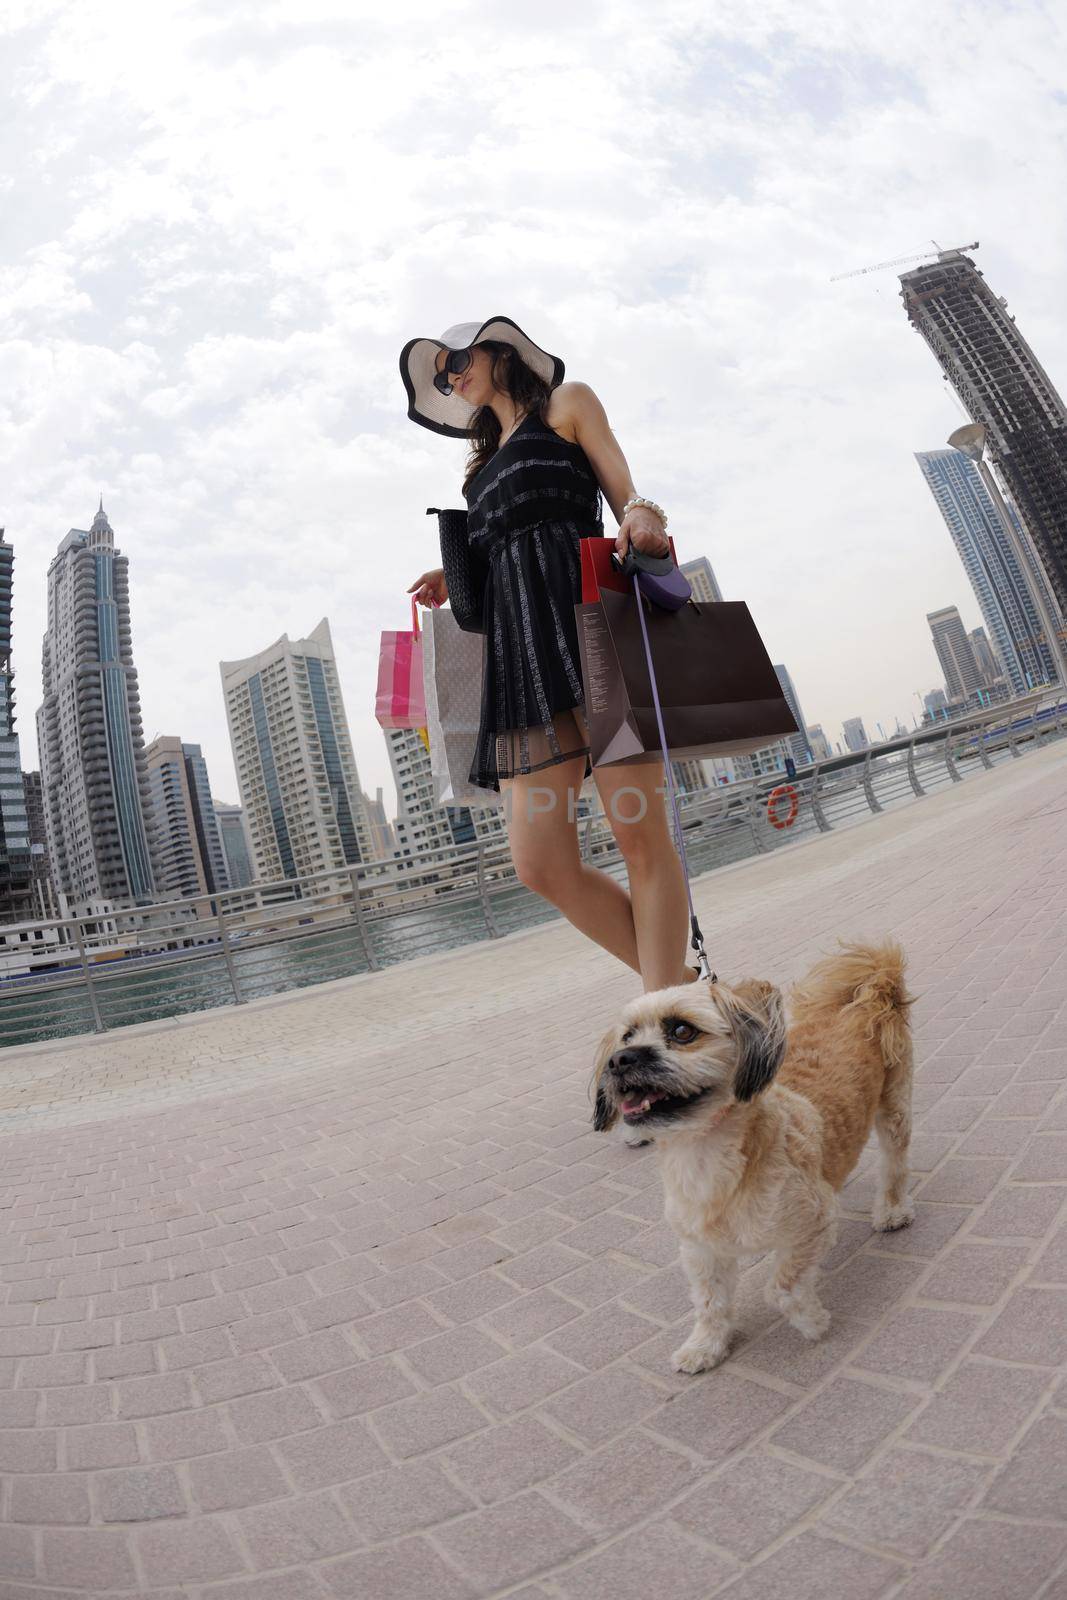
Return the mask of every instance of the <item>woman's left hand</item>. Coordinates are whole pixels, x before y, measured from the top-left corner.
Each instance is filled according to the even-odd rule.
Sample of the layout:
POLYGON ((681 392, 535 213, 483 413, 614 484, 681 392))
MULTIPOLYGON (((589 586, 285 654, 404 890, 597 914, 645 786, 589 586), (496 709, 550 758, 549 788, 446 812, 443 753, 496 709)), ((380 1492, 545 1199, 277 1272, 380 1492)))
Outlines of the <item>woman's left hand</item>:
POLYGON ((661 519, 648 508, 639 506, 634 508, 627 514, 619 528, 615 547, 621 559, 631 546, 637 551, 647 554, 661 556, 669 553, 669 544, 661 519))

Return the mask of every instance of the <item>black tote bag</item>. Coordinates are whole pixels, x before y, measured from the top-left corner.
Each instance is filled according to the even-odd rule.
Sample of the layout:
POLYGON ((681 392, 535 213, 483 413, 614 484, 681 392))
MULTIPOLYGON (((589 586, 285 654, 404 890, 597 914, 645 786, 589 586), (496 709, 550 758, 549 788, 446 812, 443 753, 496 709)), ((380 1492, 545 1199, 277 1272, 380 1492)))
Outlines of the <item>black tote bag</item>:
MULTIPOLYGON (((678 759, 749 753, 798 730, 769 657, 745 602, 689 602, 675 613, 646 605, 645 616, 669 752, 678 759)), ((599 599, 576 606, 592 765, 624 764, 661 749, 636 597, 602 588, 599 599)))
POLYGON ((471 548, 468 535, 468 514, 466 510, 428 508, 427 514, 438 516, 441 555, 451 610, 460 628, 468 632, 485 633, 484 610, 486 579, 486 565, 471 548))

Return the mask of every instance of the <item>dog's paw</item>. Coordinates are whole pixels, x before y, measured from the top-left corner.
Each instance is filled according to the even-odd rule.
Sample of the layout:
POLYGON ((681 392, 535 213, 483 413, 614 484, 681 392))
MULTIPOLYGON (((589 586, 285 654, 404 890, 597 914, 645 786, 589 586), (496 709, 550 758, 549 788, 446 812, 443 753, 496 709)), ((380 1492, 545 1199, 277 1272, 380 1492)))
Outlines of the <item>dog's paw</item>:
POLYGON ((896 1206, 877 1205, 872 1216, 872 1224, 876 1231, 896 1231, 909 1225, 915 1218, 915 1205, 909 1196, 896 1206))
POLYGON ((720 1364, 727 1354, 729 1341, 722 1340, 713 1343, 688 1341, 672 1354, 671 1361, 674 1370, 681 1373, 694 1374, 711 1369, 720 1364))
POLYGON ((811 1342, 816 1342, 822 1338, 829 1328, 831 1321, 831 1314, 819 1303, 795 1311, 788 1316, 789 1323, 802 1337, 811 1342))

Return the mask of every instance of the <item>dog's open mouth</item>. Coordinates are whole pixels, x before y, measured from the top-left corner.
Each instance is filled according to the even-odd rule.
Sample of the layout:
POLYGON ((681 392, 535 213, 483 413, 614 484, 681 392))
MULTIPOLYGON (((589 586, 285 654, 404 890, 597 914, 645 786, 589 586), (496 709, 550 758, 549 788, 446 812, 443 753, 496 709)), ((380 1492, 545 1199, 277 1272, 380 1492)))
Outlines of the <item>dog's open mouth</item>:
POLYGON ((675 1095, 649 1090, 637 1092, 630 1091, 620 1101, 619 1108, 624 1121, 629 1125, 638 1124, 653 1116, 665 1115, 691 1107, 709 1091, 705 1090, 696 1090, 690 1095, 675 1095))

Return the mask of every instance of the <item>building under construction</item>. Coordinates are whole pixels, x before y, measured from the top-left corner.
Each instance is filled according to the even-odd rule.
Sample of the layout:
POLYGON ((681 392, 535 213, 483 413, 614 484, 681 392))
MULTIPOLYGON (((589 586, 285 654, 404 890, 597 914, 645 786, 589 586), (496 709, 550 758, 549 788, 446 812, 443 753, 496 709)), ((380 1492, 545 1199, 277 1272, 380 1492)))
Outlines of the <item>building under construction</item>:
POLYGON ((937 260, 901 275, 902 297, 910 321, 925 339, 974 422, 985 425, 988 452, 1014 502, 1046 570, 1061 611, 1067 613, 1067 408, 1017 327, 1002 297, 995 296, 971 258, 958 251, 945 251, 937 260))

